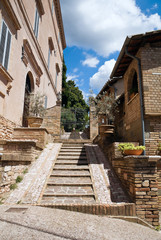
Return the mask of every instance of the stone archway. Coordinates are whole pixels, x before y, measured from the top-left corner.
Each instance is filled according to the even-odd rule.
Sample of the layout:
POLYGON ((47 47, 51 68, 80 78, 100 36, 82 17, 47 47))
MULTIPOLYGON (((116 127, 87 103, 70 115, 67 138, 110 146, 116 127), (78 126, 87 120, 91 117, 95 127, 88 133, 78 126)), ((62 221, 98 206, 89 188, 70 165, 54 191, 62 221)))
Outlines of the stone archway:
POLYGON ((28 115, 29 117, 29 107, 30 103, 29 100, 29 96, 34 90, 34 81, 33 76, 31 72, 28 72, 26 78, 25 90, 24 99, 24 103, 23 116, 23 120, 22 125, 23 127, 27 127, 28 125, 27 120, 28 115))

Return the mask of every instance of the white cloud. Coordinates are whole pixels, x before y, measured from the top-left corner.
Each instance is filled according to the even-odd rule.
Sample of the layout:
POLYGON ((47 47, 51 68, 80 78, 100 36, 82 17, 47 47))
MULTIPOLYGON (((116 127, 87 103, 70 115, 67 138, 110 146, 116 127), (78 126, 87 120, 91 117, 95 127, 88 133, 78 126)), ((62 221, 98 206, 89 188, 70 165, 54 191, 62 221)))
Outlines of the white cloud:
POLYGON ((78 68, 74 68, 73 71, 74 73, 78 72, 78 68))
POLYGON ((155 3, 152 8, 153 9, 157 9, 158 8, 158 4, 156 3, 155 3))
POLYGON ((158 4, 156 2, 150 9, 146 9, 146 10, 148 13, 152 10, 156 10, 158 8, 158 4))
POLYGON ((105 62, 104 65, 101 66, 98 70, 98 72, 93 75, 90 79, 90 85, 92 89, 96 89, 100 91, 101 89, 108 80, 112 70, 116 61, 113 59, 110 60, 105 62))
MULTIPOLYGON (((84 91, 80 89, 82 91, 83 97, 86 103, 88 103, 89 98, 91 95, 91 93, 87 92, 84 91)), ((96 97, 96 94, 93 93, 93 95, 92 93, 93 97, 96 97)))
MULTIPOLYGON (((68 46, 74 46, 81 47, 87 49, 92 49, 100 55, 108 57, 111 52, 119 51, 127 35, 131 35, 145 32, 150 31, 161 28, 161 18, 157 13, 149 16, 142 13, 140 8, 136 4, 136 0, 83 0, 79 1, 73 0, 60 0, 61 4, 62 12, 64 23, 65 33, 68 46)), ((158 5, 154 5, 155 8, 158 5)))
POLYGON ((97 66, 99 62, 98 58, 96 57, 89 56, 87 55, 86 59, 83 61, 81 61, 83 66, 87 66, 93 68, 97 67, 97 66))
POLYGON ((65 81, 73 80, 78 88, 79 87, 80 87, 84 85, 84 79, 79 79, 80 76, 78 75, 71 74, 67 74, 67 80, 65 81))
POLYGON ((72 80, 76 82, 78 81, 78 79, 79 75, 67 74, 67 81, 72 80))

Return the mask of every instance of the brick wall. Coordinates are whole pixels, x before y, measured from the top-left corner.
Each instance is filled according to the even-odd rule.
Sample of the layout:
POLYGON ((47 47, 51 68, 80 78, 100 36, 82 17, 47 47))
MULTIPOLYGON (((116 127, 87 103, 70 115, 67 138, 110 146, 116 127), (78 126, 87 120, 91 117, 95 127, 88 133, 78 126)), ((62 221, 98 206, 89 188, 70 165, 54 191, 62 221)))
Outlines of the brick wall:
MULTIPOLYGON (((133 60, 129 67, 124 76, 124 80, 125 98, 125 106, 124 110, 125 112, 124 119, 124 123, 123 140, 126 141, 136 141, 142 144, 142 139, 141 120, 140 99, 139 93, 137 93, 130 101, 129 98, 129 83, 131 80, 131 73, 135 70, 138 77, 138 68, 137 61, 135 60, 133 60)), ((138 54, 138 58, 140 56, 139 52, 138 54)))
POLYGON ((161 95, 160 97, 161 89, 161 48, 159 47, 155 44, 155 46, 146 45, 146 47, 142 48, 141 55, 141 60, 142 74, 143 82, 144 100, 144 104, 145 114, 156 114, 161 113, 161 95))
POLYGON ((15 139, 24 140, 24 141, 29 140, 35 140, 36 142, 36 146, 42 149, 44 148, 49 141, 48 135, 49 135, 47 130, 44 128, 15 128, 14 131, 14 135, 13 135, 15 139))
POLYGON ((161 164, 160 160, 157 164, 157 176, 158 180, 157 178, 158 182, 158 196, 159 210, 161 210, 161 164))
POLYGON ((159 159, 159 157, 136 156, 128 156, 125 157, 113 159, 112 164, 119 178, 131 197, 136 205, 136 212, 137 216, 145 220, 150 224, 154 226, 159 226, 159 218, 158 197, 157 174, 157 162, 159 159))
POLYGON ((0 139, 11 139, 12 137, 13 131, 16 126, 16 124, 7 119, 0 115, 0 139))

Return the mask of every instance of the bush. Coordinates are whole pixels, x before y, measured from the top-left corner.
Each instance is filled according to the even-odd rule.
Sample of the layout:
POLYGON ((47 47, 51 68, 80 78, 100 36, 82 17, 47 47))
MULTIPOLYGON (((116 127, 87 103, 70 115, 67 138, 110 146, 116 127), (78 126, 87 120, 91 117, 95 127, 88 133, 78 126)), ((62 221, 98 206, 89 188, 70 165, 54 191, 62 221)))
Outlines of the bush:
POLYGON ((145 150, 145 146, 134 146, 134 144, 132 143, 120 143, 118 146, 118 150, 122 152, 122 153, 126 150, 145 150))
POLYGON ((27 168, 23 171, 23 175, 24 174, 28 173, 28 168, 27 168))
POLYGON ((10 185, 10 190, 13 190, 17 188, 17 184, 15 183, 10 185))
POLYGON ((161 143, 159 143, 158 146, 158 150, 161 151, 161 143))
POLYGON ((23 179, 23 177, 21 176, 17 176, 16 181, 16 183, 20 183, 23 179))

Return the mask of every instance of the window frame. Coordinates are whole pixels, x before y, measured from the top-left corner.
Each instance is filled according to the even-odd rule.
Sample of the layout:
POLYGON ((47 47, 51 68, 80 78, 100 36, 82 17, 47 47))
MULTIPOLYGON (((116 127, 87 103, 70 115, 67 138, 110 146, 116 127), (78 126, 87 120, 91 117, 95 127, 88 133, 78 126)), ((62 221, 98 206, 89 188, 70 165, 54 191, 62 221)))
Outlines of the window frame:
POLYGON ((0 40, 0 45, 1 43, 2 38, 3 24, 6 26, 6 32, 5 36, 4 47, 2 57, 2 62, 0 62, 2 65, 6 70, 8 69, 10 54, 11 45, 12 35, 10 30, 8 26, 4 20, 3 18, 2 21, 1 25, 0 40), (7 48, 9 34, 10 36, 10 41, 8 49, 7 48), (7 64, 6 62, 7 50, 8 50, 8 55, 7 64))
POLYGON ((34 33, 37 40, 38 36, 39 29, 40 15, 37 7, 36 5, 35 16, 34 29, 34 33))

